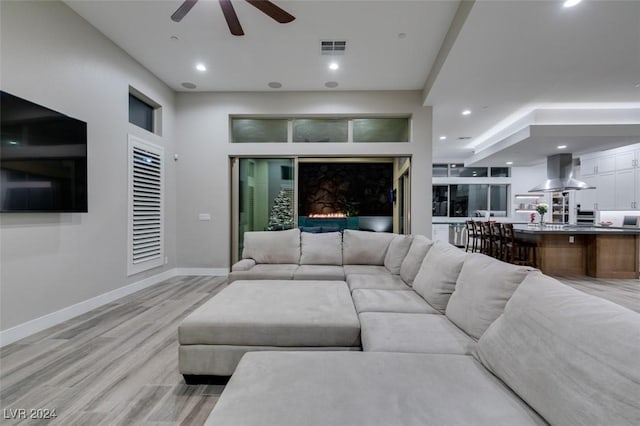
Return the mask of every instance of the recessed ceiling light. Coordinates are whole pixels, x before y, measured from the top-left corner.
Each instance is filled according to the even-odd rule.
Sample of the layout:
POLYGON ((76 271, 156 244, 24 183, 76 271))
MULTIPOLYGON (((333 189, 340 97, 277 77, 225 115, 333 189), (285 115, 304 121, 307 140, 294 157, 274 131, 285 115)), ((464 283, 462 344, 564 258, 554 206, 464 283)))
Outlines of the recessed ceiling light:
POLYGON ((340 69, 339 68, 339 64, 336 62, 331 62, 329 65, 329 69, 334 70, 340 69))
POLYGON ((196 70, 203 72, 207 70, 206 66, 204 64, 200 63, 199 63, 195 65, 196 70))
POLYGON ((195 89, 197 86, 194 84, 190 82, 185 82, 181 83, 181 86, 188 89, 195 89))
POLYGON ((467 109, 465 110, 463 110, 461 114, 465 116, 468 115, 472 114, 471 113, 471 111, 467 109))
POLYGON ((333 81, 329 81, 325 83, 325 87, 330 88, 336 88, 338 86, 338 82, 333 81))
POLYGON ((513 163, 513 161, 507 161, 506 164, 508 165, 512 165, 513 163))
POLYGON ((557 146, 557 149, 566 149, 567 147, 567 145, 561 145, 557 146))
POLYGON ((565 0, 563 4, 564 9, 565 8, 568 8, 573 7, 579 4, 583 0, 565 0))
POLYGON ((442 140, 446 140, 447 138, 447 137, 443 135, 444 136, 440 136, 439 139, 442 140))
POLYGON ((282 87, 282 83, 274 81, 270 82, 269 81, 268 85, 270 88, 277 89, 282 87))

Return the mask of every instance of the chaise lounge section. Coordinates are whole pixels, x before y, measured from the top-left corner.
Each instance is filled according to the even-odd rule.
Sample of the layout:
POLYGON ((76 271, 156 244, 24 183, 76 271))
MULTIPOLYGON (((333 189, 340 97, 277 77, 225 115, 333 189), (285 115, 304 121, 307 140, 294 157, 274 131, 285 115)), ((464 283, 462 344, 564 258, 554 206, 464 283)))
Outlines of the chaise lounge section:
POLYGON ((288 352, 250 353, 243 358, 205 424, 218 426, 293 425, 465 425, 637 425, 640 421, 640 361, 640 315, 623 307, 568 287, 538 272, 532 272, 519 286, 500 315, 481 336, 471 355, 380 352, 346 353, 328 352, 310 353, 288 352))

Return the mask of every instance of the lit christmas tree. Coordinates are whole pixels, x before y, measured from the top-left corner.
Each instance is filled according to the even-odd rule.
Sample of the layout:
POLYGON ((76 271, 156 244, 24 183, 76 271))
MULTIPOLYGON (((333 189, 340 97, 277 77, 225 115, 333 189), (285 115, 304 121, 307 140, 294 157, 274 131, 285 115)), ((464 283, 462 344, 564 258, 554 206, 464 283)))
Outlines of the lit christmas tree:
POLYGON ((293 214, 292 201, 289 190, 281 189, 278 195, 275 197, 273 206, 270 213, 268 228, 270 230, 276 230, 289 229, 293 227, 293 214))

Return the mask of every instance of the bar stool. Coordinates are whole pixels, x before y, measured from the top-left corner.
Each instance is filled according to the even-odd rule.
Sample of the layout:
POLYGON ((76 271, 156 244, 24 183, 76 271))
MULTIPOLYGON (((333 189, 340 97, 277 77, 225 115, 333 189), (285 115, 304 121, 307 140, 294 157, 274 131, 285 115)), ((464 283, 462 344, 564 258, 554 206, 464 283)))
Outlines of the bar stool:
POLYGON ((481 242, 480 237, 477 226, 475 221, 471 220, 465 221, 465 226, 467 233, 467 240, 465 248, 465 252, 479 252, 480 248, 479 246, 481 242))
POLYGON ((503 259, 504 253, 505 244, 504 239, 504 229, 501 223, 495 222, 491 222, 491 228, 492 238, 491 242, 492 246, 492 256, 498 259, 503 259))
POLYGON ((513 264, 535 267, 537 262, 536 255, 536 246, 531 243, 527 243, 516 239, 512 224, 508 223, 503 224, 505 247, 503 260, 513 264))
POLYGON ((479 222, 480 227, 481 243, 481 253, 491 256, 492 252, 492 235, 491 226, 489 222, 479 222))

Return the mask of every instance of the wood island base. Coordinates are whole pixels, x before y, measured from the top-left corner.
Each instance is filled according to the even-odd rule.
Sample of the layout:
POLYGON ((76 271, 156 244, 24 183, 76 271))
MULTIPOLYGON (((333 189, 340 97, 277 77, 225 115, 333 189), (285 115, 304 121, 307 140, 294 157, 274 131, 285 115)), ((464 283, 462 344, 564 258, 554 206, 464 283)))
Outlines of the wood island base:
POLYGON ((564 231, 558 233, 540 232, 516 232, 518 239, 536 244, 537 266, 544 273, 548 275, 556 275, 587 276, 598 278, 640 279, 640 236, 636 234, 592 234, 572 233, 564 231))

